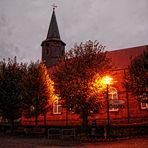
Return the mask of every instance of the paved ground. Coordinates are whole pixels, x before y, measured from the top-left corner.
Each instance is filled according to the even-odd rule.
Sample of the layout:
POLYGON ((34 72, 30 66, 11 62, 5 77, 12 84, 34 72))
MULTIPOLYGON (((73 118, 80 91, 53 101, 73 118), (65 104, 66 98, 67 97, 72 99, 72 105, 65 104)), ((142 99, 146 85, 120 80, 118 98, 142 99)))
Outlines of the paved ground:
POLYGON ((68 141, 62 142, 64 141, 51 141, 47 139, 33 138, 23 138, 3 136, 3 138, 1 135, 0 140, 0 148, 63 148, 61 147, 67 148, 71 147, 72 148, 147 148, 148 146, 148 138, 137 138, 131 139, 121 140, 110 142, 106 142, 86 143, 73 143, 68 141))

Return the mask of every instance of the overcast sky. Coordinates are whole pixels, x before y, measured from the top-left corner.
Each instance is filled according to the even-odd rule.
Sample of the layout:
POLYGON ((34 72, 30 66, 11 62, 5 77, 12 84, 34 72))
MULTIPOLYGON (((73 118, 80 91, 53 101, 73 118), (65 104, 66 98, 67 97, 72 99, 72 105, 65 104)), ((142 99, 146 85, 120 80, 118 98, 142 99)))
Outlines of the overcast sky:
POLYGON ((148 0, 0 0, 0 59, 5 58, 17 56, 18 60, 25 62, 35 61, 41 58, 41 42, 46 38, 49 25, 53 8, 51 6, 54 2, 58 7, 56 10, 56 15, 61 37, 62 40, 67 44, 66 47, 67 50, 72 47, 76 41, 77 43, 84 42, 88 40, 96 40, 106 46, 106 50, 114 50, 124 48, 137 46, 144 45, 148 44, 148 0))

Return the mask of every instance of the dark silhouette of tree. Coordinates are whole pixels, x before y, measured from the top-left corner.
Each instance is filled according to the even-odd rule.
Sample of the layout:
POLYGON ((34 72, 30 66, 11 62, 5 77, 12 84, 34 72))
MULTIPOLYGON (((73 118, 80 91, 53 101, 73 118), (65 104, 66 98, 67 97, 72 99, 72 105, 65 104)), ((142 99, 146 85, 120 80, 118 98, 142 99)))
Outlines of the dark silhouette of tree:
MULTIPOLYGON (((53 92, 52 85, 53 85, 51 80, 49 77, 48 72, 44 64, 38 62, 34 63, 32 62, 28 67, 26 76, 24 78, 24 90, 25 88, 24 95, 24 113, 25 117, 31 117, 35 116, 35 124, 37 127, 38 123, 38 116, 41 114, 47 115, 46 114, 50 107, 50 103, 52 98, 53 92)), ((45 121, 46 123, 46 120, 45 121)))
POLYGON ((63 106, 68 110, 72 111, 80 116, 83 122, 82 124, 87 127, 88 121, 88 116, 92 115, 90 114, 98 112, 99 106, 99 99, 97 99, 97 96, 93 94, 92 83, 93 80, 94 82, 94 77, 99 74, 100 78, 103 76, 110 66, 109 65, 109 61, 106 57, 106 52, 103 52, 103 48, 105 47, 96 42, 89 41, 84 44, 82 43, 78 46, 79 45, 75 45, 75 47, 66 53, 64 58, 60 61, 58 66, 56 68, 56 72, 54 73, 55 83, 55 87, 56 93, 60 96, 63 101, 63 106))
POLYGON ((126 79, 126 85, 124 86, 128 87, 127 89, 131 92, 133 96, 135 96, 137 100, 144 103, 148 103, 148 47, 147 50, 141 55, 137 57, 131 61, 131 64, 128 69, 128 77, 126 79))
POLYGON ((20 118, 22 114, 23 109, 23 105, 22 100, 23 100, 22 96, 23 90, 23 82, 22 84, 23 77, 26 72, 26 64, 22 64, 17 63, 16 58, 12 59, 8 59, 8 63, 4 60, 0 62, 0 108, 2 116, 7 119, 11 122, 12 129, 13 131, 14 124, 14 120, 20 118))

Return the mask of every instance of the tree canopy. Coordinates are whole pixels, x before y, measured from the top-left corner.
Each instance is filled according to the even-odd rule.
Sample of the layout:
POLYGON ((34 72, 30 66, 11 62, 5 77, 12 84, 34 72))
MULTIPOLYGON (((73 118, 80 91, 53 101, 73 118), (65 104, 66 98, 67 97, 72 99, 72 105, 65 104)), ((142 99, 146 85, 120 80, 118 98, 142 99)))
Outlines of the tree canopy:
POLYGON ((128 89, 131 91, 132 95, 136 97, 136 99, 142 102, 147 103, 148 103, 148 84, 147 86, 148 78, 148 47, 147 50, 145 50, 143 54, 137 57, 131 61, 131 64, 128 69, 128 77, 126 79, 128 89))
POLYGON ((40 63, 39 64, 39 61, 35 63, 32 62, 28 67, 26 76, 24 78, 24 89, 25 87, 24 96, 24 111, 25 109, 24 115, 27 117, 31 117, 35 115, 35 122, 37 126, 38 117, 41 113, 42 114, 46 113, 49 109, 52 101, 51 102, 53 95, 53 83, 49 77, 48 72, 44 64, 40 63))
POLYGON ((12 59, 8 59, 8 63, 4 60, 0 62, 0 105, 1 115, 10 121, 11 121, 13 127, 13 124, 14 120, 20 118, 22 114, 23 108, 23 100, 22 96, 23 92, 23 77, 26 72, 26 64, 22 64, 17 63, 16 58, 12 59))
POLYGON ((98 112, 99 106, 99 101, 93 93, 92 84, 97 74, 100 78, 101 78, 110 67, 109 63, 109 59, 106 58, 106 52, 103 51, 103 46, 101 45, 97 42, 88 41, 88 42, 77 45, 72 49, 65 54, 65 56, 57 67, 57 70, 55 74, 54 73, 55 79, 55 88, 56 92, 63 100, 63 106, 69 110, 71 110, 75 113, 80 115, 80 116, 83 120, 83 124, 87 124, 88 117, 93 111, 93 113, 98 112))
POLYGON ((31 117, 35 116, 36 126, 37 124, 38 116, 41 114, 45 114, 49 109, 52 101, 51 101, 54 96, 53 82, 52 81, 49 77, 48 72, 44 64, 40 63, 39 61, 35 63, 30 63, 29 65, 21 63, 19 64, 16 60, 16 58, 12 59, 8 59, 7 63, 6 60, 0 61, 0 112, 1 116, 11 121, 13 127, 14 121, 14 120, 19 118, 23 115, 26 117, 31 117))

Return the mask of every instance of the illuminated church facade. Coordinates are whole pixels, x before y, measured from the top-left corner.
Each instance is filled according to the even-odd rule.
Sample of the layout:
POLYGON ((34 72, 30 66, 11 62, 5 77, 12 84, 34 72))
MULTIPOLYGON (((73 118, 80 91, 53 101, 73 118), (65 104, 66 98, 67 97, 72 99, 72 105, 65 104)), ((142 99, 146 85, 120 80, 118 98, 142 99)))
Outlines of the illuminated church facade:
MULTIPOLYGON (((110 123, 112 124, 137 123, 143 123, 148 122, 148 104, 146 103, 141 103, 136 100, 136 98, 133 98, 129 92, 123 86, 124 78, 127 74, 127 69, 130 64, 131 60, 136 57, 143 53, 148 47, 148 45, 144 45, 144 46, 135 47, 117 50, 109 51, 108 50, 107 55, 111 60, 112 64, 114 68, 111 72, 114 78, 113 79, 118 83, 114 83, 109 89, 109 100, 120 100, 119 102, 125 106, 120 108, 116 105, 112 104, 109 111, 110 113, 110 123)), ((53 11, 46 39, 42 42, 41 47, 42 45, 42 60, 45 64, 47 68, 50 68, 56 64, 59 58, 63 56, 65 53, 65 48, 66 44, 61 40, 55 13, 55 12, 54 8, 53 11)), ((59 126, 70 125, 81 125, 81 121, 80 117, 72 112, 68 112, 63 108, 58 100, 57 100, 53 103, 52 112, 51 110, 46 114, 47 119, 46 124, 51 126, 55 125, 59 126)), ((104 110, 103 110, 97 114, 93 115, 88 119, 90 123, 95 119, 98 125, 102 125, 107 124, 107 112, 105 108, 104 110)), ((22 124, 34 124, 33 119, 23 119, 22 124)), ((39 121, 38 124, 43 126, 44 122, 44 118, 42 115, 39 117, 39 121)))

